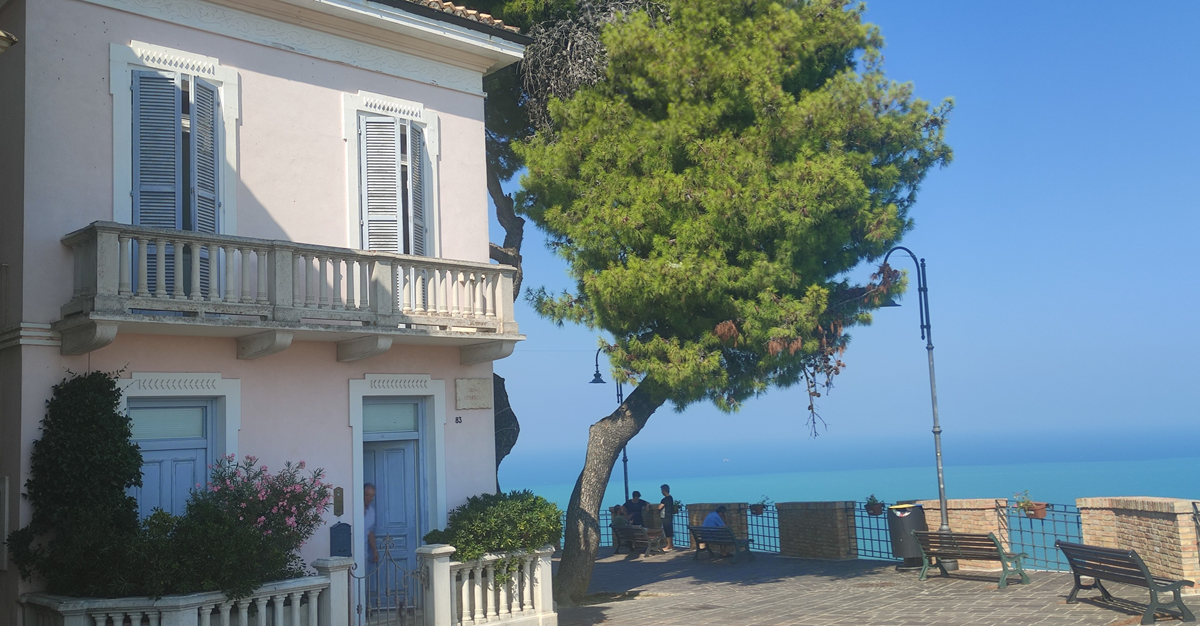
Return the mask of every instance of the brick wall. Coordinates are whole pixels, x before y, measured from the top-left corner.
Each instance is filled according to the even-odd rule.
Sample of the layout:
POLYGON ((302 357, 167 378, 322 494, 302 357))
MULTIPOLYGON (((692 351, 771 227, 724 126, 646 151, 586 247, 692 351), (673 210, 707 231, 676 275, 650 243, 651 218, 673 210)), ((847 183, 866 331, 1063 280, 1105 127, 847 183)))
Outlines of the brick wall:
MULTIPOLYGON (((727 526, 733 530, 735 537, 743 539, 748 538, 748 503, 741 502, 733 503, 690 503, 686 505, 686 509, 688 517, 688 525, 698 526, 702 525, 705 518, 718 507, 724 505, 727 509, 725 516, 727 526)), ((681 535, 680 529, 676 529, 677 535, 681 535)), ((694 540, 690 547, 695 548, 694 540)), ((676 543, 677 547, 686 547, 676 543)))
MULTIPOLYGON (((1006 548, 1010 548, 1007 521, 1004 511, 1007 504, 1007 499, 981 498, 983 499, 947 499, 947 511, 951 530, 956 532, 986 534, 993 532, 1006 548)), ((935 531, 941 526, 940 504, 938 500, 913 500, 904 502, 919 504, 923 507, 929 529, 935 531)), ((959 561, 959 567, 963 569, 1001 569, 997 561, 959 561)))
POLYGON ((785 556, 833 560, 857 558, 857 544, 853 501, 837 501, 832 502, 799 502, 777 503, 781 554, 785 556))
MULTIPOLYGON (((1083 543, 1092 545, 1136 550, 1153 575, 1200 582, 1200 554, 1197 549, 1197 529, 1192 517, 1192 505, 1190 500, 1150 497, 1116 497, 1112 498, 1082 498, 1075 502, 1081 513, 1083 543)), ((1200 587, 1183 588, 1184 593, 1200 593, 1200 587)))

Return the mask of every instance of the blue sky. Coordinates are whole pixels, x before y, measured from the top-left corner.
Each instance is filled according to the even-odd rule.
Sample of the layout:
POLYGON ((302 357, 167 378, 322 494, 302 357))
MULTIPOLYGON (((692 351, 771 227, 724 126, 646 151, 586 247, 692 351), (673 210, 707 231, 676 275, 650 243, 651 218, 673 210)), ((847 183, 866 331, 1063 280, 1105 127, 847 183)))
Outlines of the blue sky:
MULTIPOLYGON (((928 176, 912 214, 917 226, 902 242, 928 261, 940 405, 948 465, 1016 462, 1200 455, 1188 442, 1200 435, 1197 320, 1200 214, 1195 186, 1200 139, 1200 53, 1195 45, 1200 3, 1003 3, 878 0, 869 4, 868 20, 882 28, 888 76, 915 85, 918 96, 934 102, 951 95, 958 102, 947 131, 956 161, 928 176)), ((701 404, 679 414, 664 406, 629 447, 631 475, 642 477, 917 466, 931 458, 928 373, 913 289, 900 308, 880 310, 872 326, 854 329, 845 371, 819 406, 828 426, 815 440, 807 434, 802 390, 774 390, 731 416, 701 404)), ((507 379, 512 404, 522 423, 521 440, 500 471, 504 488, 573 482, 581 467, 588 426, 614 408, 614 385, 589 385, 598 335, 577 327, 557 328, 541 319, 522 301, 516 313, 528 340, 494 368, 507 379)), ((524 247, 526 286, 568 287, 563 263, 544 249, 542 234, 529 224, 524 247)), ((493 224, 493 241, 503 238, 499 226, 493 224)))

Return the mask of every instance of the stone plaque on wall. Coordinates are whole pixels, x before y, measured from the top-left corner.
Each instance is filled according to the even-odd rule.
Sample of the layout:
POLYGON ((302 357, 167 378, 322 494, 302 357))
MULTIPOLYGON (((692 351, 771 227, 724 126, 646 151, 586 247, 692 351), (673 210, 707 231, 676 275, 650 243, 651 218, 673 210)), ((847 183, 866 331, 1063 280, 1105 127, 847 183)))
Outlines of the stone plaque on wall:
POLYGON ((456 409, 462 410, 469 409, 493 409, 493 395, 492 378, 472 378, 470 379, 456 379, 455 383, 456 391, 456 409))

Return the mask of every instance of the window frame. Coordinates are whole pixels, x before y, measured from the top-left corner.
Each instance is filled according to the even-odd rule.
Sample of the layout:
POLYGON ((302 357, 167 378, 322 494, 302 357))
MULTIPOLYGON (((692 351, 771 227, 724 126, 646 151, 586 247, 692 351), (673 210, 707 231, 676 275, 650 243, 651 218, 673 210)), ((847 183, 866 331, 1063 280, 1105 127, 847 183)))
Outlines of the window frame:
POLYGON ((422 164, 426 237, 425 244, 427 258, 441 258, 440 235, 439 168, 440 159, 439 116, 420 103, 359 90, 356 94, 343 93, 343 138, 346 143, 346 154, 348 247, 366 250, 365 232, 366 220, 362 205, 362 183, 359 169, 360 165, 359 118, 365 116, 385 116, 421 127, 425 157, 422 164))
POLYGON ((218 181, 218 231, 223 234, 237 234, 236 182, 237 126, 240 120, 239 76, 235 69, 221 66, 218 59, 137 41, 131 41, 130 45, 110 44, 110 93, 113 97, 113 222, 133 224, 133 147, 132 74, 135 69, 173 72, 199 78, 215 86, 219 94, 222 122, 218 128, 218 152, 221 162, 218 181))

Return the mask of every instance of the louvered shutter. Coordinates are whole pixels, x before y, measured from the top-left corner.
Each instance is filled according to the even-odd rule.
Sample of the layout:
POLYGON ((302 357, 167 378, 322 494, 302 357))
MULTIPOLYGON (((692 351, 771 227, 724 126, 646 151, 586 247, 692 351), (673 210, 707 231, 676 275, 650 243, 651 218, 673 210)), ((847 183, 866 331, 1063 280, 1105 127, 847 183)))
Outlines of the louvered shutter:
MULTIPOLYGON (((194 229, 199 232, 219 233, 218 222, 218 180, 220 161, 218 136, 220 125, 219 93, 216 87, 200 79, 195 79, 192 90, 190 146, 191 166, 190 179, 192 186, 190 192, 191 212, 194 229)), ((210 286, 212 264, 209 249, 201 250, 200 269, 201 292, 207 298, 210 286)), ((190 279, 190 272, 184 272, 190 279)))
MULTIPOLYGON (((182 144, 180 78, 178 73, 136 70, 132 73, 133 121, 132 153, 133 157, 133 216, 135 225, 180 229, 182 220, 182 144)), ((151 244, 147 251, 148 288, 152 294, 156 288, 156 251, 151 244)), ((168 293, 173 287, 174 263, 173 250, 168 250, 166 276, 168 293)), ((138 271, 136 266, 133 270, 135 279, 138 271)))
POLYGON ((423 131, 415 124, 410 123, 408 127, 409 131, 407 135, 409 144, 407 152, 410 158, 408 167, 409 177, 408 183, 409 201, 411 216, 409 221, 411 248, 408 252, 415 255, 427 256, 423 179, 424 167, 424 154, 423 131))
POLYGON ((400 150, 398 121, 390 117, 365 117, 360 117, 360 189, 364 228, 364 249, 400 253, 401 249, 400 207, 401 199, 400 150))

